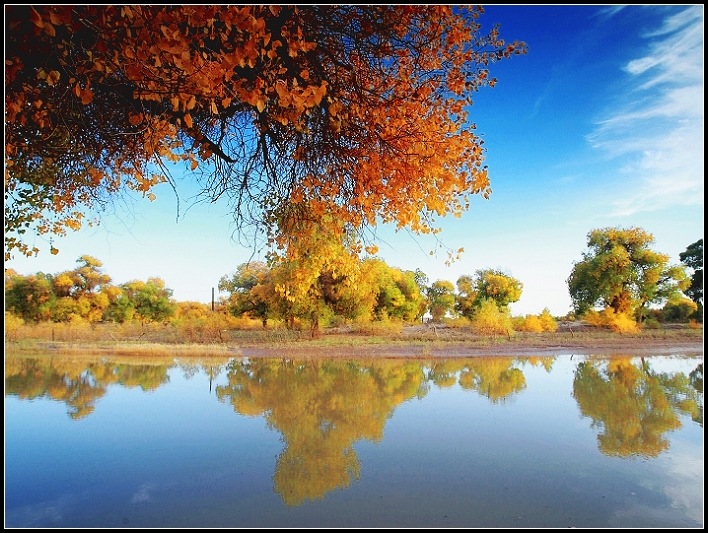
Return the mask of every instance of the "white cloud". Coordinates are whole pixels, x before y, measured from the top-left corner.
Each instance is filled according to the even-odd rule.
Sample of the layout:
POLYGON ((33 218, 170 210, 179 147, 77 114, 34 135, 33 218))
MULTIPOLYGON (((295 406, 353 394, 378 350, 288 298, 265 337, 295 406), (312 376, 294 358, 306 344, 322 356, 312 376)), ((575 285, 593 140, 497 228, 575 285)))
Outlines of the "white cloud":
POLYGON ((155 485, 147 483, 141 486, 136 493, 134 493, 131 499, 131 503, 140 503, 149 502, 153 499, 151 494, 155 489, 155 485))
POLYGON ((624 69, 629 74, 630 90, 625 95, 615 95, 613 99, 629 102, 607 114, 587 140, 595 147, 604 150, 612 157, 622 158, 621 176, 626 186, 622 199, 615 202, 613 215, 625 216, 644 211, 654 211, 676 206, 703 205, 703 181, 703 15, 702 6, 691 6, 665 18, 657 29, 644 35, 650 41, 646 54, 629 62, 624 69))

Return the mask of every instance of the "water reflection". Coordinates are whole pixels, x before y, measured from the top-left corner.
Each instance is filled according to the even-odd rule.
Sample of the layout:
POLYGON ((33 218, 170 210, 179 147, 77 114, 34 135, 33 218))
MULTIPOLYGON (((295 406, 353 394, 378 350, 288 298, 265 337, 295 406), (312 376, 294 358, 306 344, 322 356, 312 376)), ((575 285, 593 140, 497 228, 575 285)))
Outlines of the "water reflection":
POLYGON ((602 361, 592 360, 579 363, 576 369, 573 384, 573 394, 583 415, 592 419, 594 428, 599 429, 598 444, 601 452, 610 456, 627 457, 635 455, 654 458, 669 448, 669 442, 665 434, 682 426, 678 414, 687 414, 703 427, 702 387, 703 365, 699 364, 691 374, 658 372, 654 371, 646 359, 642 358, 636 363, 628 357, 602 361))
POLYGON ((109 385, 117 384, 127 388, 139 387, 145 391, 153 390, 169 381, 168 369, 173 365, 164 363, 156 365, 125 363, 119 363, 103 360, 96 361, 76 360, 68 358, 29 358, 5 357, 5 394, 29 400, 45 397, 65 403, 69 409, 69 416, 73 419, 79 420, 94 412, 96 402, 106 394, 109 385))
MULTIPOLYGON (((272 478, 274 491, 290 508, 322 499, 329 493, 349 487, 360 478, 362 466, 353 445, 360 441, 381 442, 386 424, 400 405, 410 400, 425 398, 433 388, 445 389, 457 386, 465 394, 473 393, 494 405, 502 405, 526 393, 528 386, 525 369, 536 368, 551 374, 557 357, 485 357, 423 360, 403 359, 289 359, 243 358, 195 363, 167 361, 137 363, 126 360, 78 360, 46 357, 32 358, 5 357, 5 394, 25 400, 47 398, 67 404, 70 419, 79 420, 95 412, 97 401, 108 393, 111 386, 153 391, 170 383, 170 370, 179 369, 187 380, 203 372, 209 379, 209 390, 217 400, 245 417, 261 417, 282 436, 283 448, 277 458, 272 478)), ((668 434, 681 427, 683 415, 703 427, 703 365, 701 360, 690 373, 654 370, 650 358, 615 357, 607 359, 589 358, 573 363, 572 394, 582 416, 590 419, 602 454, 623 459, 635 456, 654 458, 669 449, 668 434)))

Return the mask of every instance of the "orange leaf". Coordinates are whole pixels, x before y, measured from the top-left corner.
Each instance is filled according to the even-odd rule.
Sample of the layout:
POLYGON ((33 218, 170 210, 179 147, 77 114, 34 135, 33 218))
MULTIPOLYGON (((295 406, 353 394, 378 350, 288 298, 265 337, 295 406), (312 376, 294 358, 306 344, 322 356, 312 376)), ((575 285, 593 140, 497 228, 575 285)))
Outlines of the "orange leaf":
POLYGON ((93 92, 89 89, 87 88, 80 91, 80 97, 82 104, 87 105, 92 101, 93 97, 93 92))
POLYGON ((33 8, 31 8, 31 14, 30 14, 32 22, 39 28, 41 28, 44 26, 44 22, 43 22, 40 14, 33 8))

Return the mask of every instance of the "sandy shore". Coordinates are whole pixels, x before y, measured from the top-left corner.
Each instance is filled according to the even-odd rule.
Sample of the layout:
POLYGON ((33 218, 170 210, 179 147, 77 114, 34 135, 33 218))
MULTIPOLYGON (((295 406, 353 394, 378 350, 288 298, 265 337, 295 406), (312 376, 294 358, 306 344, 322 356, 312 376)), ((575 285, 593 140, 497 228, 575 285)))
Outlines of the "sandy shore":
POLYGON ((544 346, 511 342, 485 345, 481 346, 452 343, 425 345, 411 344, 413 345, 388 344, 345 346, 312 346, 244 347, 235 351, 240 355, 250 357, 306 356, 311 357, 385 357, 389 358, 410 357, 475 357, 508 356, 614 355, 618 356, 657 355, 703 355, 703 342, 666 343, 662 342, 589 342, 567 343, 544 346))
POLYGON ((629 335, 609 334, 601 335, 566 330, 553 334, 517 334, 510 337, 482 337, 451 329, 432 330, 423 326, 405 328, 399 339, 373 344, 365 344, 350 336, 351 341, 348 345, 346 335, 326 346, 312 342, 306 342, 280 346, 245 346, 239 349, 242 355, 250 357, 296 356, 349 357, 460 357, 566 355, 703 355, 703 338, 701 333, 694 330, 657 332, 653 334, 629 335))
POLYGON ((68 342, 40 341, 5 344, 5 355, 67 354, 72 355, 182 357, 285 357, 360 358, 365 357, 388 358, 449 358, 458 357, 596 355, 600 356, 675 355, 703 356, 704 347, 702 331, 685 327, 643 331, 637 334, 617 334, 592 328, 564 327, 553 333, 517 333, 510 336, 483 336, 472 333, 469 328, 452 328, 418 325, 405 327, 398 333, 386 335, 367 335, 348 330, 328 330, 318 339, 310 339, 308 335, 287 339, 276 336, 233 338, 226 342, 210 344, 177 344, 143 340, 137 341, 68 342))

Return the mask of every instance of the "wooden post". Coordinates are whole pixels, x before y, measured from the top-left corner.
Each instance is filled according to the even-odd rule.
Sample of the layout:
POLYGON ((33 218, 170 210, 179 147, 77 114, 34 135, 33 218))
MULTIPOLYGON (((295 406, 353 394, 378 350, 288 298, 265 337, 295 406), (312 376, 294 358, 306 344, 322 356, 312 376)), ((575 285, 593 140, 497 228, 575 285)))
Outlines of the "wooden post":
POLYGON ((214 311, 215 307, 214 297, 215 299, 214 292, 214 287, 212 287, 212 291, 211 306, 211 310, 214 311))

